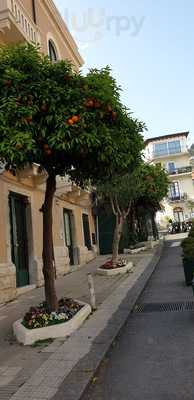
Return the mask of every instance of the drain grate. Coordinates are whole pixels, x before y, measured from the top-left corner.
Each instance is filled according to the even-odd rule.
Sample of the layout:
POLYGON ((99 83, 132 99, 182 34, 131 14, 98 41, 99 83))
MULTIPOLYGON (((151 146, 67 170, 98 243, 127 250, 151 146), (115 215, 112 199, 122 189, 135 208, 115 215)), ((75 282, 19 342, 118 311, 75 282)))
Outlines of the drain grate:
POLYGON ((163 303, 150 303, 138 304, 134 307, 133 312, 134 313, 141 313, 160 312, 175 312, 190 311, 194 311, 194 302, 192 301, 187 301, 189 302, 163 303))

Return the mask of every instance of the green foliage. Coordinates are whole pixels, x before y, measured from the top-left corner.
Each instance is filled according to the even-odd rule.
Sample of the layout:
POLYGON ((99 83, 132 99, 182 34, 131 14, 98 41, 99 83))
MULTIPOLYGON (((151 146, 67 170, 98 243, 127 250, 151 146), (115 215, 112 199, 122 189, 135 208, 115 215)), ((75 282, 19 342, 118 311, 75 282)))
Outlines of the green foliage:
POLYGON ((126 209, 129 205, 130 201, 136 201, 143 202, 145 207, 153 206, 155 210, 160 209, 160 203, 167 194, 169 182, 166 172, 159 165, 155 165, 147 164, 140 162, 137 166, 132 173, 129 173, 122 176, 117 176, 115 177, 107 183, 100 185, 98 188, 99 193, 104 199, 112 197, 119 205, 120 209, 126 209))
POLYGON ((193 156, 194 156, 194 144, 192 144, 189 150, 190 155, 193 156))
POLYGON ((28 162, 34 162, 40 164, 42 168, 57 175, 71 174, 74 180, 81 182, 88 178, 93 182, 110 175, 115 171, 133 168, 143 147, 143 140, 141 134, 145 125, 136 120, 122 105, 120 99, 120 90, 112 76, 108 67, 101 70, 91 70, 85 77, 78 73, 74 73, 71 64, 65 60, 54 64, 46 57, 41 55, 37 48, 28 44, 21 44, 14 47, 0 46, 0 159, 7 162, 7 169, 21 168, 28 162))
POLYGON ((189 237, 194 238, 194 223, 193 221, 192 226, 189 232, 188 237, 191 238, 189 237))
POLYGON ((183 257, 185 260, 189 260, 194 262, 194 236, 191 235, 191 236, 183 240, 181 245, 183 250, 183 257))

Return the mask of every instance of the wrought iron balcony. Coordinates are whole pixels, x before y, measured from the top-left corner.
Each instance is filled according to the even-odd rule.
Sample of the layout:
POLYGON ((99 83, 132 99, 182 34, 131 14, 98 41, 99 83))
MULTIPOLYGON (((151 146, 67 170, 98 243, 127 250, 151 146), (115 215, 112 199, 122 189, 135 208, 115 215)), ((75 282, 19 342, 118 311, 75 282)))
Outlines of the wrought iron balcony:
POLYGON ((169 170, 167 171, 169 175, 173 175, 182 174, 191 173, 192 171, 192 167, 190 166, 185 166, 187 167, 183 167, 172 169, 170 172, 169 170))
POLYGON ((7 43, 15 43, 23 41, 32 42, 36 43, 36 44, 40 43, 40 37, 37 25, 35 23, 31 17, 27 12, 24 5, 26 1, 14 0, 0 0, 0 41, 7 43))
POLYGON ((183 194, 171 195, 168 196, 168 200, 171 202, 183 202, 187 200, 188 198, 188 197, 187 193, 183 193, 183 194))

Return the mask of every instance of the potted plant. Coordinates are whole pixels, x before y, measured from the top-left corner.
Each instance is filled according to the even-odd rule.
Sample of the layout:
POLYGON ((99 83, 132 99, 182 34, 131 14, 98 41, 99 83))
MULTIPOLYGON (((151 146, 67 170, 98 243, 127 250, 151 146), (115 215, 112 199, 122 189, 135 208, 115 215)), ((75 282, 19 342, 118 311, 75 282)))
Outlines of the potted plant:
POLYGON ((181 244, 183 251, 183 265, 185 277, 185 281, 187 286, 191 285, 194 275, 194 237, 191 236, 183 240, 182 245, 181 244))

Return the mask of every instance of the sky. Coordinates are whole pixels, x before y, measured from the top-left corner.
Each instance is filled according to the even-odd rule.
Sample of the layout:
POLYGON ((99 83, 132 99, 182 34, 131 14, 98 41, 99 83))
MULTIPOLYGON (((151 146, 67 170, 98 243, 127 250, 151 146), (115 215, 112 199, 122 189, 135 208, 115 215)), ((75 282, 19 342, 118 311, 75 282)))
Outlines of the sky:
POLYGON ((85 62, 83 69, 84 73, 91 67, 101 68, 109 64, 118 83, 122 88, 122 102, 133 112, 136 117, 145 122, 148 130, 145 134, 145 138, 190 130, 190 145, 194 140, 194 0, 188 0, 110 0, 92 0, 53 0, 61 13, 79 47, 80 52, 85 62))

